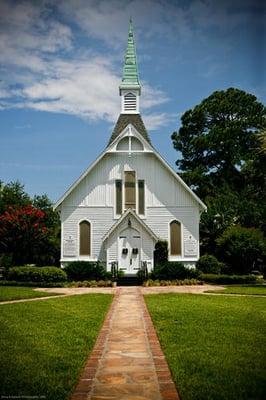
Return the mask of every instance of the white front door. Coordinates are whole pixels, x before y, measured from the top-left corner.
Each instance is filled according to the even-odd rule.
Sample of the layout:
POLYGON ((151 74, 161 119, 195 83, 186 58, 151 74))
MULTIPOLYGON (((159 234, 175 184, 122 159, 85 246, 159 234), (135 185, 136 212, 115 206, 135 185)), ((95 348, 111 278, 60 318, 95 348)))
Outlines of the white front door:
POLYGON ((132 275, 137 273, 140 267, 140 257, 141 245, 140 247, 141 242, 140 233, 136 230, 132 228, 127 228, 119 234, 119 244, 118 248, 119 254, 118 260, 119 264, 119 269, 123 270, 125 274, 132 274, 132 275))

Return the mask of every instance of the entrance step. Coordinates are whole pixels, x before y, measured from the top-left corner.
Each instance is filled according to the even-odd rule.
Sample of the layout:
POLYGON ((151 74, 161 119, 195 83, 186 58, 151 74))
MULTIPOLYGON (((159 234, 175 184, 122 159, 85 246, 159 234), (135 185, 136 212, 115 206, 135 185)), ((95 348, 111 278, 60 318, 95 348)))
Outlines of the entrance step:
POLYGON ((137 277, 128 277, 127 276, 119 278, 117 282, 117 286, 138 286, 142 285, 142 280, 137 277))

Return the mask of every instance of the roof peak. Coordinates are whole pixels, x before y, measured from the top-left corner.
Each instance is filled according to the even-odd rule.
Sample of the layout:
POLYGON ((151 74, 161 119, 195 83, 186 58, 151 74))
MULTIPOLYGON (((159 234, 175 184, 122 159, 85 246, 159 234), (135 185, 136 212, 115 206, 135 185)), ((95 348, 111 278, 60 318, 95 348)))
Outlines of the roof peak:
POLYGON ((130 16, 129 23, 128 38, 126 52, 124 62, 123 70, 122 81, 120 85, 120 89, 127 88, 140 88, 140 84, 138 74, 137 60, 133 28, 132 19, 130 16))

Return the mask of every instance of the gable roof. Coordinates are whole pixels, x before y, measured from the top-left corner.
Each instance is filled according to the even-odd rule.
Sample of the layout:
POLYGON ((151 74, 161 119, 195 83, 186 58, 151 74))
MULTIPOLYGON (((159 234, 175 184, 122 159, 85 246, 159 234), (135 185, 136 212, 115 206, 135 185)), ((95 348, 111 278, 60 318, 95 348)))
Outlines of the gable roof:
POLYGON ((159 238, 157 236, 146 224, 130 207, 125 213, 121 215, 121 216, 113 225, 109 230, 103 237, 102 240, 105 241, 115 230, 129 215, 129 217, 131 216, 137 220, 140 224, 147 232, 150 236, 152 236, 155 241, 158 241, 159 238))
MULTIPOLYGON (((143 135, 139 133, 139 139, 141 135, 141 139, 144 143, 162 163, 175 179, 188 191, 197 203, 201 206, 202 210, 206 210, 207 207, 201 200, 183 180, 173 169, 168 163, 156 150, 152 145, 143 135)), ((117 142, 123 136, 126 126, 125 126, 117 136, 110 142, 106 148, 99 156, 83 173, 69 188, 54 205, 53 210, 57 209, 65 199, 78 185, 82 180, 105 155, 110 150, 112 142, 117 142)), ((139 114, 132 114, 132 115, 136 116, 139 114)), ((139 132, 135 125, 134 126, 138 132, 139 132)))
POLYGON ((129 124, 132 124, 145 140, 146 140, 150 145, 151 143, 148 133, 141 117, 140 114, 120 114, 113 131, 107 147, 114 141, 129 124))

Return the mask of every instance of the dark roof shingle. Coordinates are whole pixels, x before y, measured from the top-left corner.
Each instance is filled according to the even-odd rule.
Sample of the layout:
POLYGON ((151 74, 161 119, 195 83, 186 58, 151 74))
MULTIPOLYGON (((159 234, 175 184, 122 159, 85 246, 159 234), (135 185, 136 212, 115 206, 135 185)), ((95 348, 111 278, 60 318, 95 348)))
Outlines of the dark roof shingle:
POLYGON ((120 114, 120 115, 115 126, 108 144, 108 146, 115 140, 126 127, 128 124, 132 124, 136 129, 143 137, 147 142, 151 144, 151 142, 149 136, 142 119, 140 115, 141 114, 120 114))

